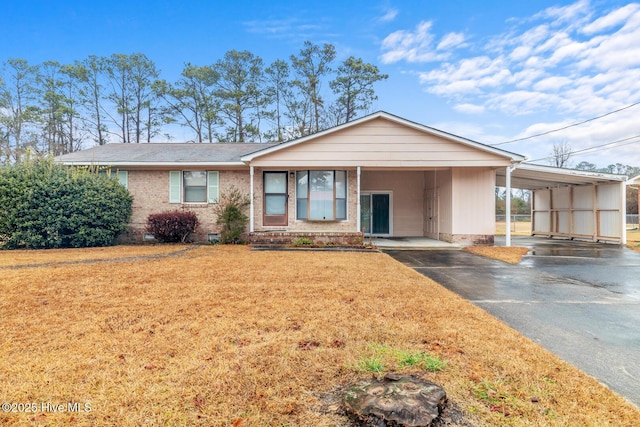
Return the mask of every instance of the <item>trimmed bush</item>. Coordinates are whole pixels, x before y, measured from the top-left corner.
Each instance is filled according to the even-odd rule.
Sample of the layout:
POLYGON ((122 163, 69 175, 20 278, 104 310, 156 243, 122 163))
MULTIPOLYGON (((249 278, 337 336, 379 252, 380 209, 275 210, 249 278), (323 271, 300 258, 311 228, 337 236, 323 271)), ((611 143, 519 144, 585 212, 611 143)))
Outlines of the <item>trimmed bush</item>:
POLYGON ((149 215, 147 222, 146 231, 154 235, 155 239, 163 243, 171 243, 186 242, 190 234, 195 232, 199 223, 196 214, 190 211, 185 211, 175 210, 171 211, 149 215))
POLYGON ((218 203, 213 207, 214 212, 217 216, 217 224, 221 226, 220 237, 220 243, 233 244, 243 243, 243 238, 249 218, 245 213, 246 209, 250 204, 250 197, 232 185, 229 189, 221 194, 218 203))
POLYGON ((119 234, 126 229, 132 210, 132 198, 128 191, 114 179, 98 174, 95 168, 73 168, 54 163, 51 158, 32 160, 28 159, 20 164, 0 167, 0 247, 5 249, 26 248, 32 249, 43 248, 91 247, 112 245, 119 234))

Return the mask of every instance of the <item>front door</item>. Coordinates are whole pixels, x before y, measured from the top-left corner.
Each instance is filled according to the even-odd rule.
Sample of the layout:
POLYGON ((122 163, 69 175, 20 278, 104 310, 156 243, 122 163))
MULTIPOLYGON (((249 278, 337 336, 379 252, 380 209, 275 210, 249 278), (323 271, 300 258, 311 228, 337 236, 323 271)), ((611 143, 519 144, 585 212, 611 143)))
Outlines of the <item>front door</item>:
POLYGON ((283 172, 264 172, 264 179, 263 186, 264 190, 263 223, 266 226, 284 226, 288 225, 288 194, 287 171, 283 172))
POLYGON ((425 237, 438 240, 439 238, 439 234, 438 223, 439 225, 438 215, 439 211, 438 206, 438 193, 436 188, 425 190, 425 216, 424 231, 425 237))
POLYGON ((391 198, 389 193, 363 193, 361 196, 361 222, 362 228, 365 234, 372 235, 391 236, 391 198))

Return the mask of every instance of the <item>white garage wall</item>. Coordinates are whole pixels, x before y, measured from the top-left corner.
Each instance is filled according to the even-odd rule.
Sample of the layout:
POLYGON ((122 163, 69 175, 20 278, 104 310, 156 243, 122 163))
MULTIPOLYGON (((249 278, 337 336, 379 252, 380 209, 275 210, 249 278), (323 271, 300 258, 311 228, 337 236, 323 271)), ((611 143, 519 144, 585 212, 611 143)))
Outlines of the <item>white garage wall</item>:
POLYGON ((625 205, 623 192, 619 183, 576 186, 568 186, 537 190, 533 190, 532 223, 532 235, 546 235, 552 237, 563 237, 587 239, 596 241, 600 240, 624 242, 622 218, 624 213, 620 211, 625 205))

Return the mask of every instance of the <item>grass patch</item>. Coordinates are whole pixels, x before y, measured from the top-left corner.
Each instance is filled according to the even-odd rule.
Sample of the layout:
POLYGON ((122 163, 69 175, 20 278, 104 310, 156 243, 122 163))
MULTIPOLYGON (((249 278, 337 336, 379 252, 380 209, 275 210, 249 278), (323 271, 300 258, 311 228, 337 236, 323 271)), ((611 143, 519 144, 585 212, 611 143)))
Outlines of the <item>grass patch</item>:
POLYGON ((507 263, 514 264, 518 264, 530 248, 522 247, 487 246, 470 246, 463 249, 466 251, 478 255, 502 261, 507 263))
POLYGON ((380 357, 370 357, 361 359, 360 359, 356 365, 356 368, 360 371, 365 372, 380 373, 384 372, 385 365, 380 357))
MULTIPOLYGON (((287 425, 346 425, 345 417, 317 409, 321 395, 378 372, 395 371, 417 374, 444 387, 449 396, 477 425, 634 425, 640 417, 640 411, 621 397, 463 299, 381 253, 282 252, 251 252, 247 247, 203 246, 168 257, 139 256, 138 247, 108 247, 101 256, 114 260, 107 263, 56 264, 51 251, 36 251, 44 257, 27 262, 42 267, 3 268, 0 283, 0 395, 5 402, 48 402, 58 404, 90 402, 91 413, 0 413, 1 425, 116 425, 125 427, 143 425, 225 425, 248 426, 287 425), (445 368, 432 372, 422 364, 427 354, 447 363, 445 368), (377 359, 364 371, 357 362, 377 359)), ((11 265, 16 252, 0 252, 0 265, 11 265)), ((59 251, 58 261, 65 262, 73 252, 59 251)))

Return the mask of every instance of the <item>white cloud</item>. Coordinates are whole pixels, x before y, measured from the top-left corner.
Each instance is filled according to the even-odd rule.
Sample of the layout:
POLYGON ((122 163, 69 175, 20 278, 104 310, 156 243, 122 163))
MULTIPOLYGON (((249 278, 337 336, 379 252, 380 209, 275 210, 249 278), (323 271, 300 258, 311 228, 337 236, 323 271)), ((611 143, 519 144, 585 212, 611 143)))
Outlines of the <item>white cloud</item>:
POLYGON ((384 53, 381 56, 381 61, 386 64, 398 62, 403 60, 412 63, 441 61, 445 60, 450 56, 450 52, 442 52, 442 50, 447 49, 461 45, 464 41, 464 36, 460 33, 451 33, 446 35, 437 46, 434 46, 435 36, 431 31, 432 26, 432 22, 428 21, 421 21, 413 31, 399 30, 388 35, 382 42, 381 46, 384 53))
MULTIPOLYGON (((564 6, 546 9, 530 18, 512 21, 511 26, 487 39, 473 40, 454 30, 438 40, 431 22, 423 21, 412 31, 398 31, 389 35, 382 49, 389 63, 403 61, 411 65, 427 58, 433 62, 421 64, 421 69, 413 70, 426 92, 445 101, 456 112, 487 127, 495 125, 490 120, 500 120, 499 130, 507 136, 477 134, 496 142, 517 138, 513 133, 525 136, 601 115, 640 100, 640 3, 605 9, 583 0, 564 6), (520 122, 525 129, 522 133, 515 130, 520 122)), ((608 142, 640 133, 638 124, 639 106, 630 114, 617 113, 606 118, 575 127, 563 132, 503 147, 515 151, 543 157, 539 147, 549 146, 560 137, 567 139, 575 149, 608 142)), ((640 141, 635 146, 637 163, 640 164, 640 141)), ((599 152, 602 163, 612 153, 599 152)), ((613 152, 620 153, 630 148, 626 146, 613 152)))
POLYGON ((382 46, 386 51, 383 57, 387 63, 400 61, 418 62, 421 58, 439 62, 429 69, 418 72, 420 81, 429 93, 455 100, 456 112, 468 109, 468 105, 483 106, 485 110, 519 115, 553 111, 568 113, 580 110, 601 111, 603 98, 613 97, 616 104, 634 100, 624 99, 624 95, 633 96, 630 90, 625 91, 618 83, 621 78, 628 87, 637 88, 640 71, 640 7, 624 7, 608 13, 606 20, 597 15, 584 0, 570 5, 546 9, 524 24, 520 23, 502 34, 498 34, 488 46, 474 45, 471 52, 484 52, 480 55, 463 57, 461 51, 454 56, 451 50, 443 56, 438 54, 438 48, 448 48, 470 43, 462 33, 449 32, 435 49, 431 22, 423 21, 412 31, 397 31, 386 38, 382 46), (617 25, 616 29, 586 39, 580 28, 575 25, 575 21, 593 23, 592 28, 610 28, 614 21, 617 25), (616 70, 616 79, 606 78, 616 70))
POLYGON ((398 14, 399 13, 397 9, 395 9, 391 8, 391 9, 386 10, 385 14, 379 18, 379 21, 384 22, 390 22, 394 20, 398 14))
POLYGON ((452 48, 459 47, 464 43, 465 39, 465 35, 462 33, 457 33, 453 32, 445 35, 442 39, 438 45, 436 49, 439 50, 444 50, 452 48))
POLYGON ((534 90, 541 91, 556 91, 567 85, 571 84, 572 80, 566 77, 560 76, 553 76, 538 81, 535 85, 533 85, 534 90))
POLYGON ((625 22, 629 16, 634 14, 640 9, 640 5, 636 4, 630 4, 618 9, 617 9, 607 15, 597 19, 582 28, 581 32, 589 35, 601 32, 612 28, 625 22))
POLYGON ((271 19, 246 21, 242 23, 247 32, 256 34, 265 35, 276 38, 309 38, 313 35, 321 32, 325 28, 316 22, 307 21, 293 17, 285 19, 271 19))
POLYGON ((467 114, 479 114, 484 112, 486 108, 482 105, 478 105, 467 103, 463 103, 461 104, 457 104, 453 107, 456 111, 467 114))

